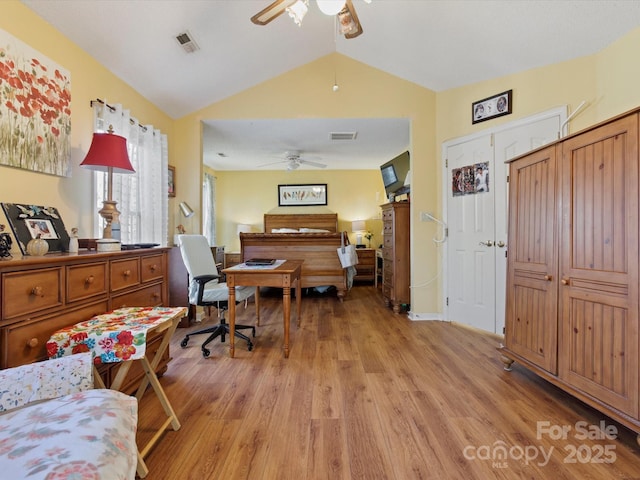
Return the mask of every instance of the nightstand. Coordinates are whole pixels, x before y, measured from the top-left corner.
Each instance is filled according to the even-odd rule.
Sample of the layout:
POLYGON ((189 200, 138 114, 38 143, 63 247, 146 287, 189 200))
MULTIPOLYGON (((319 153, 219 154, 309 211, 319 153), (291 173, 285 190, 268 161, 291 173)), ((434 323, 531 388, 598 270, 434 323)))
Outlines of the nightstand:
POLYGON ((356 266, 357 275, 354 277, 354 281, 368 281, 375 282, 376 276, 376 251, 372 248, 358 248, 356 251, 358 258, 358 263, 356 266))
POLYGON ((241 263, 241 252, 225 252, 224 257, 225 258, 224 267, 227 268, 231 267, 240 263, 241 263))

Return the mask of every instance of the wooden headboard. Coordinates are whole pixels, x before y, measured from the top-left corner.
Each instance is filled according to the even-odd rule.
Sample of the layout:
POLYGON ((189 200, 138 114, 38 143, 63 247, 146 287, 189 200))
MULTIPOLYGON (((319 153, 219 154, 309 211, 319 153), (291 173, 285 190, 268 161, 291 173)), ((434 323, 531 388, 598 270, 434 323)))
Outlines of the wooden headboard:
POLYGON ((306 214, 264 214, 264 233, 272 233, 273 229, 289 228, 292 229, 309 228, 326 230, 332 233, 337 233, 338 225, 337 213, 323 214, 318 214, 308 213, 306 214))

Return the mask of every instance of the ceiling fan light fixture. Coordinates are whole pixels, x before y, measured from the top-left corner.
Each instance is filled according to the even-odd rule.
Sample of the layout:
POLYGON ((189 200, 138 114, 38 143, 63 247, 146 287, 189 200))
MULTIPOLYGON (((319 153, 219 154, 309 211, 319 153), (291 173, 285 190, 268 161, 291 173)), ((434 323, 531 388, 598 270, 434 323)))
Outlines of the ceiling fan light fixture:
POLYGON ((289 15, 294 21, 296 25, 301 26, 304 17, 308 11, 308 0, 299 0, 290 6, 285 9, 289 15))
POLYGON ((349 10, 345 8, 338 14, 339 33, 342 35, 353 34, 359 29, 351 14, 349 10))
POLYGON ((337 15, 343 8, 347 0, 317 0, 317 4, 320 10, 326 15, 330 16, 337 15))

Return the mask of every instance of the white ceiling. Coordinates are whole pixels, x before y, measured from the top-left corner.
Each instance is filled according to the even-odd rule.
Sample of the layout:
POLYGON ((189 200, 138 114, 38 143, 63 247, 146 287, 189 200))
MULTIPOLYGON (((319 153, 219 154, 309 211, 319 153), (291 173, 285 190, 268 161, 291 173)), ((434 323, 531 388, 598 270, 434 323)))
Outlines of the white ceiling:
MULTIPOLYGON (((351 40, 335 36, 334 18, 323 15, 313 1, 300 29, 285 14, 264 27, 252 24, 249 18, 269 4, 270 0, 24 0, 24 3, 174 119, 179 118, 285 72, 336 51, 351 58, 433 90, 440 91, 578 57, 593 54, 640 25, 640 0, 373 0, 369 5, 362 0, 353 1, 365 33, 351 40), (201 50, 187 55, 174 37, 188 30, 201 50)), ((286 151, 298 150, 335 168, 372 168, 358 166, 356 152, 400 152, 408 145, 407 136, 392 139, 385 134, 400 127, 397 120, 384 125, 377 119, 342 125, 321 119, 316 121, 281 121, 265 126, 253 121, 211 122, 207 129, 213 136, 205 142, 215 146, 205 154, 215 169, 246 169, 283 158, 286 151), (328 131, 358 130, 360 142, 342 147, 358 147, 355 152, 342 151, 328 141, 328 131), (327 144, 303 140, 326 131, 327 144), (242 144, 230 140, 231 135, 242 139, 242 144)), ((370 164, 380 165, 380 155, 364 154, 370 164)))

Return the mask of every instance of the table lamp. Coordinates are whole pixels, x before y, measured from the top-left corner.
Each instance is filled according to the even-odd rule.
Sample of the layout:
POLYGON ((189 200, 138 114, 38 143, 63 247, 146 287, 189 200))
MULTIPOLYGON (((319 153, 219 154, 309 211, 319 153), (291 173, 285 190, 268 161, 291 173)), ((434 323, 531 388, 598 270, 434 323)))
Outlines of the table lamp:
POLYGON ((352 222, 352 232, 356 232, 356 248, 363 248, 366 246, 362 242, 362 232, 366 230, 365 220, 357 220, 352 222))
POLYGON ((107 133, 94 133, 90 148, 85 158, 80 166, 96 171, 107 172, 107 200, 103 200, 103 207, 98 213, 107 221, 103 231, 103 238, 108 239, 112 238, 112 220, 118 220, 120 213, 117 209, 117 202, 112 199, 112 187, 113 173, 136 173, 129 160, 125 138, 121 136, 113 134, 113 129, 111 125, 107 133))

